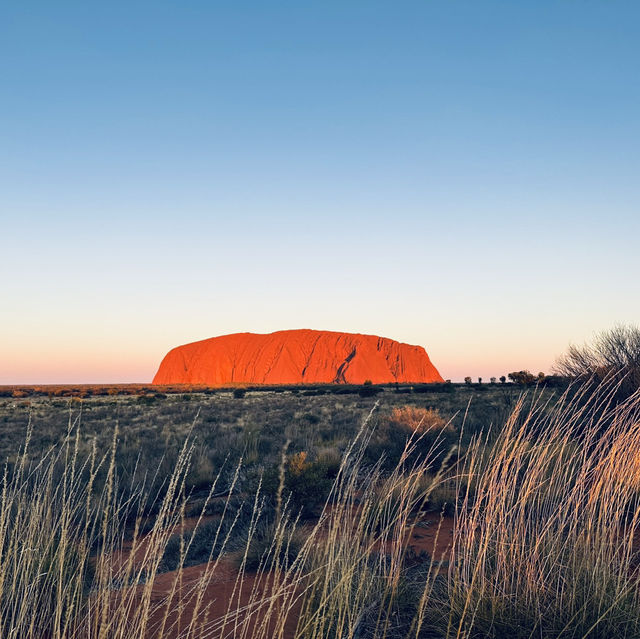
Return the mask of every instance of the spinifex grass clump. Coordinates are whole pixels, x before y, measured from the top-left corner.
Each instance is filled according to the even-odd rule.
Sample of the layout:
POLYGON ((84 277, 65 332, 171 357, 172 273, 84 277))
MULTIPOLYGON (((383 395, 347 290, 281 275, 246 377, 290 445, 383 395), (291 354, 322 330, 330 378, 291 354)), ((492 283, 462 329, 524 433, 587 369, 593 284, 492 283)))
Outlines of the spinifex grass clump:
POLYGON ((461 465, 461 475, 467 487, 456 520, 452 561, 444 598, 434 598, 431 607, 443 636, 460 638, 485 637, 580 639, 584 637, 607 639, 640 636, 640 586, 634 537, 640 517, 640 426, 638 397, 618 408, 608 408, 606 390, 586 402, 581 397, 538 418, 535 411, 524 416, 518 406, 494 442, 488 437, 474 442, 461 465))

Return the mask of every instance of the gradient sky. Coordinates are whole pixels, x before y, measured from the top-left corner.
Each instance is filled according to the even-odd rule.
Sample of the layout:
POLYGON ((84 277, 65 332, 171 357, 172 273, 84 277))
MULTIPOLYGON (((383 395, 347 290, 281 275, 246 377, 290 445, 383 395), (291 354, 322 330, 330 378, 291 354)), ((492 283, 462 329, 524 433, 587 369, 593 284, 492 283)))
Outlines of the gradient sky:
POLYGON ((150 381, 163 355, 172 346, 224 333, 306 327, 377 334, 424 346, 445 378, 498 375, 524 368, 547 371, 570 342, 579 343, 617 322, 640 322, 640 3, 611 1, 271 2, 154 1, 74 2, 3 2, 0 12, 0 384, 150 381))

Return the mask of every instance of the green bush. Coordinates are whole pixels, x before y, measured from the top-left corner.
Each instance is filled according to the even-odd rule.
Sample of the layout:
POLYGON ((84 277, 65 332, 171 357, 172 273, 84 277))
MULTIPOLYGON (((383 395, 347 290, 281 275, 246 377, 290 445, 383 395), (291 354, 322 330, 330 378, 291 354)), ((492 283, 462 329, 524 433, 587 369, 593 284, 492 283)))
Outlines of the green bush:
POLYGON ((246 553, 245 566, 247 570, 254 571, 260 568, 266 570, 271 569, 276 562, 285 570, 296 560, 305 540, 304 534, 299 530, 289 527, 278 530, 273 522, 265 522, 259 525, 252 538, 246 553))
POLYGON ((227 511, 224 517, 214 519, 203 524, 194 532, 188 531, 182 535, 178 534, 174 535, 168 540, 161 563, 161 571, 171 571, 176 569, 180 564, 181 547, 187 549, 184 559, 183 567, 202 564, 219 556, 222 551, 233 551, 243 548, 246 541, 249 519, 242 516, 242 512, 227 511), (240 515, 236 520, 236 514, 240 515))
MULTIPOLYGON (((284 470, 283 498, 288 504, 290 510, 296 517, 299 513, 302 518, 308 518, 316 516, 326 500, 338 472, 339 466, 339 460, 326 458, 308 462, 306 452, 300 452, 290 456, 284 470)), ((274 502, 279 488, 280 480, 280 465, 274 464, 265 474, 263 483, 266 495, 274 502)))

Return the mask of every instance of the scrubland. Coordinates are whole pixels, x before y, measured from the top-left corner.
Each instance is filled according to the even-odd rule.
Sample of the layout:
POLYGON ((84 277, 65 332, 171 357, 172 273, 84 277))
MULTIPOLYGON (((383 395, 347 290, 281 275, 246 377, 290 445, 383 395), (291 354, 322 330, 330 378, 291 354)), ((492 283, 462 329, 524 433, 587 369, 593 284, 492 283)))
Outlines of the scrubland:
POLYGON ((422 392, 390 388, 373 395, 282 392, 153 393, 78 399, 6 397, 0 400, 1 454, 5 460, 0 497, 0 636, 17 638, 212 637, 312 639, 533 637, 578 638, 640 637, 640 603, 637 532, 640 509, 640 398, 614 403, 615 389, 520 389, 512 385, 454 386, 422 392))

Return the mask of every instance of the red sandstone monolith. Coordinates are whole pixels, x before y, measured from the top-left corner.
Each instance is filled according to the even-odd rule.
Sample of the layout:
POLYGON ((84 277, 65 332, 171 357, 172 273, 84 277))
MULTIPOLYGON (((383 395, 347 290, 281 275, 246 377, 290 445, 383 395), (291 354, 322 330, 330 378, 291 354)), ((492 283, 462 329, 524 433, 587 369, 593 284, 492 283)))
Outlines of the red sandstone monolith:
POLYGON ((332 383, 362 384, 369 379, 373 384, 400 383, 419 383, 442 382, 442 378, 430 360, 424 348, 372 335, 301 329, 280 331, 269 334, 240 333, 220 336, 176 347, 165 356, 153 380, 153 384, 187 384, 217 386, 232 384, 305 384, 332 383))

